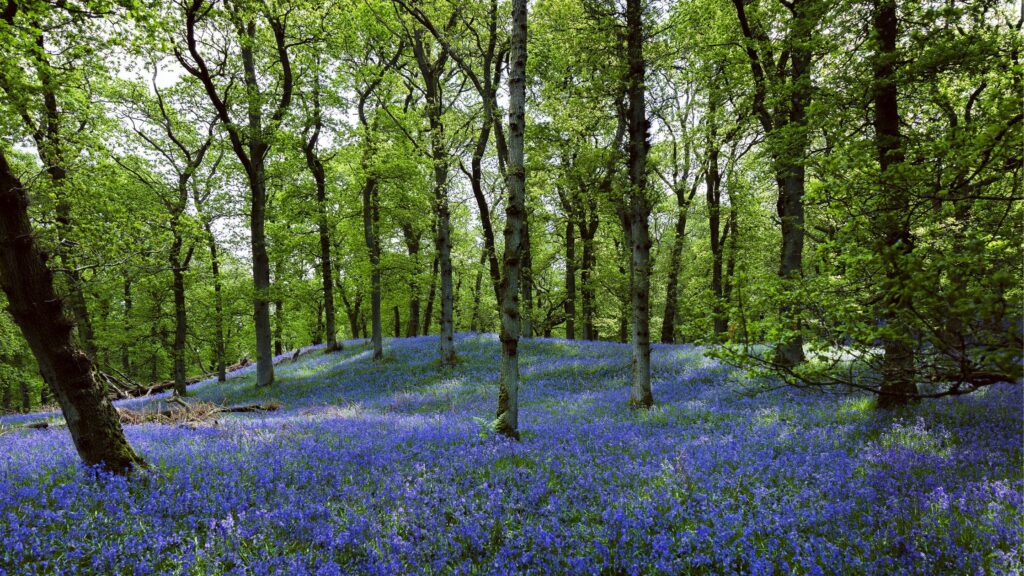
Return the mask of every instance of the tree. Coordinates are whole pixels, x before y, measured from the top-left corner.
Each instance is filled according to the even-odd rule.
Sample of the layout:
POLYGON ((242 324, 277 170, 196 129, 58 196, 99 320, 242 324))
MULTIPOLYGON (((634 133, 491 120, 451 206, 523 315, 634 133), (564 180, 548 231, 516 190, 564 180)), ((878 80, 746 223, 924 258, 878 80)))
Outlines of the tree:
POLYGON ((525 106, 525 92, 527 49, 527 0, 513 0, 509 85, 509 144, 508 167, 508 199, 506 205, 506 223, 504 232, 503 275, 500 288, 501 296, 501 357, 496 430, 508 436, 518 439, 518 400, 519 382, 518 345, 520 330, 519 286, 520 276, 522 231, 525 224, 525 190, 526 178, 524 162, 525 106))
MULTIPOLYGON (((257 361, 256 387, 270 386, 274 381, 274 376, 270 310, 270 267, 265 236, 267 195, 266 184, 266 158, 271 148, 273 135, 278 131, 291 104, 293 80, 286 33, 288 13, 278 15, 265 5, 256 7, 243 3, 229 3, 225 14, 212 13, 214 7, 203 0, 186 0, 183 9, 185 21, 185 44, 174 48, 175 56, 186 71, 201 82, 236 155, 246 174, 250 196, 250 246, 253 262, 254 309, 257 361), (197 38, 198 26, 207 21, 216 32, 226 23, 237 41, 238 56, 242 64, 242 82, 245 89, 244 105, 247 112, 247 125, 236 122, 233 116, 230 86, 218 86, 215 80, 232 74, 225 69, 211 70, 200 50, 197 38), (257 72, 257 52, 259 32, 268 32, 273 36, 273 58, 281 72, 278 98, 272 107, 264 127, 264 103, 268 98, 261 89, 257 72), (227 21, 215 21, 215 17, 227 21), (265 27, 259 25, 261 19, 265 27)), ((218 66, 227 66, 226 60, 218 66)))
MULTIPOLYGON (((778 189, 777 213, 781 223, 781 253, 779 276, 783 282, 785 301, 781 310, 782 321, 787 324, 785 336, 776 349, 776 363, 784 367, 793 367, 804 360, 803 343, 796 305, 788 294, 799 281, 803 272, 805 177, 809 140, 807 111, 813 95, 812 81, 815 32, 824 6, 817 0, 795 0, 791 2, 780 1, 789 17, 785 21, 785 35, 776 42, 770 37, 769 10, 761 7, 753 19, 748 13, 748 2, 733 0, 754 85, 753 111, 766 135, 778 189)), ((751 7, 758 7, 760 3, 752 3, 751 7)))
POLYGON ((0 149, 0 282, 8 300, 8 310, 32 349, 44 379, 58 400, 79 455, 87 465, 97 465, 116 473, 126 473, 146 463, 133 451, 124 436, 117 412, 107 398, 105 388, 98 382, 91 359, 75 347, 71 339, 72 324, 64 315, 62 302, 54 292, 52 274, 45 264, 46 258, 36 245, 27 213, 28 198, 24 187, 9 165, 5 153, 0 149))
POLYGON ((629 188, 620 208, 620 215, 630 250, 630 265, 632 321, 633 371, 629 404, 635 408, 649 408, 653 403, 650 376, 650 276, 651 269, 649 219, 653 203, 647 187, 647 158, 649 150, 649 128, 645 100, 645 83, 646 65, 643 48, 644 43, 643 0, 627 0, 625 17, 626 21, 626 60, 628 72, 625 79, 627 100, 626 115, 628 119, 628 156, 629 188))

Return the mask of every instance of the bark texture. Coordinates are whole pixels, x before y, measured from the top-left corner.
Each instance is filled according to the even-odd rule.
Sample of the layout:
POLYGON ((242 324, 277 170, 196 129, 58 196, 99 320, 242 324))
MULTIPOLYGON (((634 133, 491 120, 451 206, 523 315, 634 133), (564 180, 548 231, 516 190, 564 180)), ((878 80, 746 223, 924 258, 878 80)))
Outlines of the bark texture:
POLYGON ((501 283, 501 329, 499 337, 501 345, 499 392, 496 427, 499 432, 518 439, 518 395, 520 380, 518 360, 518 347, 520 332, 519 286, 522 251, 522 232, 525 225, 525 178, 524 153, 525 103, 525 73, 527 57, 527 0, 512 0, 512 33, 510 58, 509 91, 510 96, 509 111, 508 198, 506 205, 506 223, 504 232, 503 277, 501 283))
POLYGON ((104 388, 97 378, 91 359, 73 345, 71 336, 73 325, 64 315, 63 304, 54 291, 52 274, 45 264, 45 256, 35 244, 27 212, 28 198, 22 185, 11 169, 4 154, 0 150, 0 283, 8 299, 8 309, 32 350, 44 379, 57 399, 80 457, 88 465, 98 465, 117 473, 126 473, 136 466, 146 465, 125 439, 116 410, 108 399, 104 388))

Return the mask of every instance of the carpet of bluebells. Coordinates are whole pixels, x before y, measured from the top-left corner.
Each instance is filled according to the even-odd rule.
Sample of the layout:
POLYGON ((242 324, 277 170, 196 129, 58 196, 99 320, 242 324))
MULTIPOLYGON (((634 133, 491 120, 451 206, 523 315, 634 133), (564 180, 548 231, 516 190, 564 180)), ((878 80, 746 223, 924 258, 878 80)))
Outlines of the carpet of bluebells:
MULTIPOLYGON (((147 424, 125 427, 131 442, 153 467, 124 480, 79 466, 65 427, 38 430, 19 427, 25 418, 0 419, 0 574, 924 574, 1021 574, 1022 546, 1024 499, 1021 386, 1002 385, 970 397, 924 402, 900 414, 877 414, 867 397, 783 390, 751 395, 751 382, 691 346, 655 346, 653 357, 655 408, 634 414, 627 408, 630 349, 627 345, 536 339, 522 343, 521 443, 495 437, 481 422, 494 416, 499 346, 492 335, 459 335, 456 344, 462 363, 447 372, 438 371, 436 336, 385 341, 386 360, 374 365, 364 344, 350 341, 342 352, 326 354, 318 348, 278 368, 278 382, 269 390, 255 390, 251 372, 235 373, 226 383, 204 382, 193 386, 189 399, 228 404, 277 400, 284 408, 273 413, 227 415, 203 426, 147 424)), ((165 401, 152 398, 129 402, 136 409, 165 401)))

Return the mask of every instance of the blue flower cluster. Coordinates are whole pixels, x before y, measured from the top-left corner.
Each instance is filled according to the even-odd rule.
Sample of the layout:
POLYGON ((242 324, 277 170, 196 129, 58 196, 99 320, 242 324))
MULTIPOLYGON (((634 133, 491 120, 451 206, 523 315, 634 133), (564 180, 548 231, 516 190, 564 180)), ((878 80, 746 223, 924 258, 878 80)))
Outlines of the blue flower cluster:
POLYGON ((269 414, 228 415, 205 427, 148 424, 125 427, 131 442, 153 466, 125 480, 80 467, 65 429, 2 429, 0 471, 0 574, 922 574, 1018 574, 1024 569, 1021 553, 1024 503, 1021 387, 1000 385, 972 397, 925 402, 898 416, 875 413, 865 396, 827 396, 789 389, 751 396, 742 377, 690 346, 655 346, 653 359, 656 406, 645 413, 627 410, 630 347, 618 344, 535 339, 522 342, 521 443, 493 436, 474 417, 490 418, 496 403, 498 344, 493 335, 459 335, 459 366, 439 372, 436 336, 387 341, 385 361, 373 364, 363 344, 350 341, 342 352, 313 351, 278 367, 278 383, 268 391, 253 388, 251 373, 192 387, 192 398, 223 403, 276 400, 286 408, 269 414))

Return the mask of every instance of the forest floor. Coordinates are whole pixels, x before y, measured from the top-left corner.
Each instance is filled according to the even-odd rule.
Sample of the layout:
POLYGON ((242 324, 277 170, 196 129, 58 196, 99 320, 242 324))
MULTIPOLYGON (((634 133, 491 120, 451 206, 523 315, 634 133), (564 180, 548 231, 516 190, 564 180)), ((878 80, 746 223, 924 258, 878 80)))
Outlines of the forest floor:
MULTIPOLYGON (((1020 386, 996 386, 970 397, 924 402, 899 414, 876 414, 868 397, 782 390, 750 396, 750 382, 690 345, 653 347, 655 408, 633 413, 627 407, 630 347, 622 344, 538 339, 522 342, 521 443, 493 436, 486 427, 496 405, 498 343, 494 335, 459 335, 456 342, 461 364, 439 373, 436 336, 385 341, 385 361, 374 365, 364 344, 350 341, 341 353, 313 350, 279 366, 275 386, 255 390, 251 370, 241 370, 225 383, 205 382, 191 387, 189 402, 282 404, 274 413, 227 414, 193 425, 127 424, 126 435, 152 467, 127 479, 108 477, 80 467, 65 427, 56 425, 40 430, 16 427, 26 419, 0 420, 0 574, 729 574, 1020 574, 1024 503, 1024 402, 1020 386)), ((164 399, 129 400, 133 410, 153 409, 164 399)))

